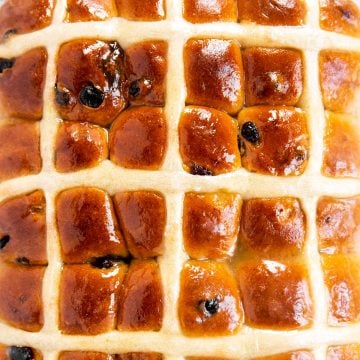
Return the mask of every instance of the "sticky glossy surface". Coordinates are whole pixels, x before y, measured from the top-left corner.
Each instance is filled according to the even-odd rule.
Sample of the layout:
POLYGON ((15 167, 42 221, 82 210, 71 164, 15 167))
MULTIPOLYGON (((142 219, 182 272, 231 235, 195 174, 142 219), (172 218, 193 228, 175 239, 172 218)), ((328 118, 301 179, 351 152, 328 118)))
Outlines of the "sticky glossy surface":
POLYGON ((360 265, 359 258, 351 255, 324 255, 322 258, 322 263, 325 281, 328 291, 327 295, 329 312, 328 315, 328 323, 333 326, 342 325, 346 323, 360 321, 360 265))
POLYGON ((39 130, 36 123, 16 120, 0 127, 0 141, 1 145, 0 150, 0 181, 13 178, 39 173, 41 169, 42 163, 40 152, 40 147, 39 130))
POLYGON ((254 360, 310 360, 314 359, 314 357, 312 353, 308 351, 295 351, 291 352, 279 354, 278 354, 271 356, 257 358, 254 360))
POLYGON ((347 115, 327 112, 326 117, 327 120, 324 139, 325 145, 322 171, 324 175, 331 177, 360 177, 360 132, 358 126, 358 118, 347 115))
POLYGON ((127 253, 125 243, 122 237, 114 212, 112 201, 108 194, 101 190, 93 188, 80 187, 66 190, 59 194, 56 200, 56 218, 60 239, 62 251, 62 258, 65 263, 81 263, 89 260, 94 257, 99 257, 110 255, 126 256, 127 253))
POLYGON ((349 344, 349 345, 338 346, 334 346, 328 347, 327 354, 327 360, 358 360, 360 357, 360 345, 353 344, 349 344))
POLYGON ((117 358, 113 355, 112 355, 96 352, 83 352, 77 351, 79 352, 71 351, 73 352, 68 351, 70 352, 62 352, 59 357, 59 360, 114 360, 117 358))
POLYGON ((222 112, 209 108, 190 106, 192 107, 186 107, 182 114, 179 126, 179 131, 180 151, 185 168, 189 173, 194 173, 194 166, 198 165, 208 170, 209 175, 216 175, 232 171, 240 166, 240 156, 237 141, 237 125, 234 119, 222 112))
POLYGON ((166 204, 163 195, 159 193, 147 191, 138 191, 134 192, 117 193, 114 198, 114 205, 129 251, 132 256, 141 258, 154 257, 163 254, 163 241, 166 222, 166 204))
POLYGON ((297 199, 284 197, 285 198, 266 198, 245 200, 242 207, 240 241, 239 245, 258 254, 276 256, 277 258, 283 256, 300 253, 303 248, 305 240, 305 216, 301 208, 300 202, 297 199))
POLYGON ((359 108, 360 90, 360 54, 343 52, 328 50, 322 50, 319 57, 320 75, 320 82, 322 93, 323 102, 326 109, 337 112, 351 112, 359 108))
POLYGON ((115 5, 114 0, 67 0, 67 21, 71 22, 86 21, 99 21, 108 19, 117 15, 117 10, 115 5))
POLYGON ((260 138, 258 142, 253 143, 241 136, 240 141, 242 156, 242 164, 247 170, 264 174, 279 175, 299 175, 303 173, 306 167, 309 150, 309 144, 307 124, 306 118, 304 113, 292 107, 268 106, 260 106, 245 109, 239 113, 239 127, 241 132, 243 126, 246 122, 250 122, 254 124, 258 130, 260 138))
MULTIPOLYGON (((132 105, 143 105, 164 106, 165 102, 166 84, 167 60, 167 43, 164 41, 144 41, 135 44, 127 48, 126 53, 126 73, 129 85, 128 88, 129 100, 132 105)), ((141 1, 142 8, 146 8, 145 2, 141 1)), ((134 2, 134 0, 129 1, 134 2)))
POLYGON ((25 257, 31 264, 47 264, 46 243, 46 222, 45 215, 46 207, 44 195, 42 191, 36 191, 29 194, 16 197, 5 201, 0 204, 0 259, 7 261, 16 261, 25 257), (3 241, 7 236, 9 240, 5 245, 3 241))
POLYGON ((75 171, 96 166, 108 157, 107 133, 103 128, 87 123, 64 122, 59 127, 56 138, 55 149, 55 166, 57 171, 62 172, 68 172, 75 171))
POLYGON ((45 267, 37 266, 28 266, 0 263, 0 319, 12 326, 26 331, 35 332, 40 331, 43 325, 42 285, 42 283, 45 267))
POLYGON ((201 23, 217 21, 237 21, 237 5, 236 0, 184 0, 184 7, 183 14, 185 19, 190 22, 195 23, 201 23))
POLYGON ((243 105, 244 95, 243 83, 244 79, 241 53, 239 44, 236 41, 215 39, 192 39, 187 42, 184 51, 185 78, 187 91, 187 104, 209 106, 233 114, 238 112, 243 105))
POLYGON ((156 170, 160 168, 164 158, 167 145, 167 126, 163 108, 147 107, 134 107, 123 112, 115 121, 110 131, 110 138, 109 142, 110 150, 110 159, 116 164, 127 168, 136 169, 156 170))
POLYGON ((305 2, 301 0, 238 0, 239 21, 250 22, 266 25, 289 25, 294 26, 303 24, 306 14, 305 2))
POLYGON ((245 91, 246 105, 249 106, 265 104, 270 105, 296 105, 300 98, 303 88, 303 70, 302 57, 300 51, 287 49, 263 48, 257 47, 247 49, 243 51, 243 55, 245 78, 245 91))
POLYGON ((247 263, 242 263, 238 276, 241 295, 244 307, 246 323, 250 326, 264 328, 289 330, 309 326, 312 321, 312 302, 310 296, 306 270, 304 266, 292 262, 288 265, 286 264, 268 260, 254 260, 247 263))
POLYGON ((120 296, 119 305, 118 327, 120 330, 135 331, 157 331, 161 329, 163 313, 163 293, 160 275, 160 270, 157 264, 154 260, 136 260, 132 262, 126 275, 120 296))
POLYGON ((165 18, 165 0, 146 0, 145 2, 142 0, 116 0, 117 5, 120 16, 133 21, 157 21, 161 20, 165 18))
POLYGON ((6 39, 11 34, 19 34, 26 33, 41 29, 51 24, 52 17, 52 13, 54 1, 50 0, 12 0, 10 1, 5 1, 3 6, 0 9, 0 38, 6 39))
POLYGON ((63 268, 61 279, 60 292, 60 330, 66 334, 75 334, 94 335, 114 330, 117 313, 118 298, 120 287, 122 283, 126 269, 126 265, 116 265, 107 270, 94 268, 89 265, 68 265, 63 268))
POLYGON ((319 250, 323 253, 329 254, 348 253, 360 253, 360 240, 359 236, 360 230, 360 197, 346 198, 341 198, 323 197, 319 199, 317 207, 317 219, 316 217, 319 240, 319 250))
POLYGON ((183 222, 183 236, 185 249, 190 257, 197 259, 218 259, 225 258, 232 255, 233 253, 239 229, 240 210, 241 200, 240 195, 229 193, 187 193, 184 199, 183 222))
POLYGON ((109 125, 124 108, 127 104, 125 87, 124 62, 124 53, 119 44, 115 41, 108 42, 92 40, 76 40, 65 44, 61 47, 58 55, 57 70, 57 78, 54 93, 54 100, 58 111, 61 117, 65 120, 84 122, 89 122, 104 126, 109 125), (103 99, 100 106, 92 107, 85 105, 81 98, 81 94, 87 86, 92 86, 102 93, 103 99))
POLYGON ((14 117, 32 120, 40 120, 42 116, 43 106, 43 92, 45 81, 45 76, 47 61, 47 51, 43 48, 36 48, 14 59, 14 63, 12 67, 4 70, 0 75, 0 108, 2 113, 10 117, 14 117))
POLYGON ((178 311, 181 328, 185 335, 190 336, 216 336, 229 335, 237 332, 243 320, 243 313, 235 280, 232 274, 226 265, 219 262, 209 261, 198 261, 192 260, 185 264, 181 274, 181 279, 178 311), (211 301, 216 301, 218 307, 207 309, 206 304, 211 301))
POLYGON ((320 0, 320 25, 322 29, 323 29, 357 37, 360 37, 360 10, 359 6, 356 1, 350 0, 320 0))
POLYGON ((149 353, 134 352, 134 353, 119 354, 119 360, 161 360, 163 359, 163 355, 158 353, 153 353, 147 352, 149 353))

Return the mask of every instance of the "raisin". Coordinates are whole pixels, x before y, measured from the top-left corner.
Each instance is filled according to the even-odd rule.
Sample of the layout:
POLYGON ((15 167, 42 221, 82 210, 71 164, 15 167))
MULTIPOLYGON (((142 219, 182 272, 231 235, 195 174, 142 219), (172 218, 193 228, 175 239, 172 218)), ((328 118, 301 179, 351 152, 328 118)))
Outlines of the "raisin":
POLYGON ((213 176, 213 173, 208 169, 202 166, 197 164, 193 164, 190 170, 190 172, 192 175, 209 176, 213 176))
POLYGON ((29 265, 30 263, 29 259, 25 257, 20 257, 16 259, 16 262, 21 265, 29 265))
POLYGON ((0 75, 4 70, 12 68, 15 62, 14 60, 10 59, 8 59, 0 58, 0 75))
POLYGON ((205 316, 210 317, 214 315, 218 312, 220 307, 220 303, 218 298, 208 299, 210 300, 201 301, 199 304, 200 308, 204 314, 205 316))
POLYGON ((69 105, 71 97, 70 96, 70 92, 66 89, 65 89, 62 91, 59 90, 56 83, 55 87, 55 91, 56 95, 55 95, 57 103, 62 106, 66 106, 69 105))
POLYGON ((125 57, 125 53, 123 49, 122 49, 120 45, 117 41, 113 41, 109 43, 109 46, 112 52, 111 56, 113 60, 116 60, 118 57, 123 58, 125 57))
POLYGON ((257 127, 253 122, 249 121, 247 122, 246 122, 242 125, 241 132, 242 137, 253 144, 257 144, 260 140, 260 135, 257 127))
POLYGON ((80 94, 80 100, 83 105, 93 108, 99 108, 103 102, 105 98, 105 97, 104 93, 93 85, 91 84, 92 85, 88 85, 83 88, 80 94))
POLYGON ((32 349, 28 347, 23 347, 11 346, 8 350, 8 355, 10 359, 11 360, 33 360, 34 358, 34 353, 32 349))
POLYGON ((10 240, 10 236, 8 235, 4 235, 0 240, 0 250, 4 248, 10 240))
POLYGON ((341 7, 338 7, 338 8, 341 13, 342 17, 346 18, 344 19, 350 20, 352 18, 352 14, 350 10, 345 9, 341 7))
POLYGON ((17 29, 13 29, 15 28, 7 30, 4 34, 3 37, 6 38, 11 37, 9 36, 17 34, 17 29))
POLYGON ((107 255, 107 256, 95 258, 90 261, 90 264, 94 267, 101 269, 108 269, 114 266, 115 263, 124 260, 120 258, 120 257, 112 255, 107 255))
POLYGON ((137 79, 136 81, 134 81, 130 84, 129 91, 129 95, 135 97, 139 95, 140 94, 140 90, 141 90, 139 86, 137 79))

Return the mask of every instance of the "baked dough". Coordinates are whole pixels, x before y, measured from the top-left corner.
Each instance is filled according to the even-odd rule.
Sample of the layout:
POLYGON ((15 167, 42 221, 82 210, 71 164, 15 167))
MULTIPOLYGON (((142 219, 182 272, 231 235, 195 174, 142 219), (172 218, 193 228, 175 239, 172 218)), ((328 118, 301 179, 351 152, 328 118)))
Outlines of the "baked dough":
POLYGON ((26 0, 5 0, 0 9, 0 360, 163 359, 360 359, 360 9, 352 0, 26 0))

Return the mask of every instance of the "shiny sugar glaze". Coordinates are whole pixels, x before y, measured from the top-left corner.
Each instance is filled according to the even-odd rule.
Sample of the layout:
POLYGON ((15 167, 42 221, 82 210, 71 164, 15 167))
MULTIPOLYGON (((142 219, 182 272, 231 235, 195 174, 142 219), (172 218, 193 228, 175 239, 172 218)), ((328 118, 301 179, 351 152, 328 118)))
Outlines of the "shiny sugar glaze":
POLYGON ((58 172, 70 172, 97 166, 102 161, 108 158, 107 134, 106 130, 98 126, 89 123, 65 122, 60 125, 57 135, 55 146, 55 166, 58 172))
POLYGON ((0 141, 1 145, 0 150, 0 181, 2 181, 18 177, 40 173, 42 166, 42 161, 40 151, 40 133, 38 125, 32 121, 26 121, 18 120, 16 121, 11 121, 0 126, 0 141))
POLYGON ((186 193, 184 200, 183 223, 183 228, 184 246, 187 252, 192 258, 199 259, 209 258, 208 259, 226 258, 233 255, 239 227, 241 200, 239 194, 230 194, 224 193, 220 194, 202 193, 186 193))
POLYGON ((178 313, 182 329, 185 335, 192 336, 202 336, 229 335, 238 332, 243 322, 243 311, 239 299, 239 293, 234 279, 227 265, 213 261, 205 262, 192 260, 185 263, 181 274, 181 278, 178 313))
POLYGON ((137 260, 132 262, 128 270, 120 296, 119 301, 118 330, 137 331, 158 331, 161 329, 163 313, 163 293, 159 267, 154 260, 137 260))
POLYGON ((25 1, 21 0, 14 0, 10 1, 6 1, 0 9, 0 42, 10 36, 17 34, 21 34, 38 30, 50 25, 52 19, 53 5, 54 2, 50 0, 29 0, 25 1))
POLYGON ((324 30, 333 31, 341 33, 352 36, 360 37, 360 10, 358 6, 352 1, 348 0, 320 0, 320 25, 324 30))
POLYGON ((122 110, 126 107, 127 101, 125 97, 124 52, 117 41, 109 42, 105 42, 97 40, 76 40, 61 46, 58 56, 57 75, 55 90, 55 96, 58 113, 64 120, 77 121, 88 121, 95 124, 104 126, 109 125, 122 110))
POLYGON ((243 51, 244 70, 245 74, 246 102, 246 106, 263 105, 296 105, 298 102, 302 93, 303 81, 303 72, 302 57, 300 52, 295 50, 283 49, 255 48, 249 48, 243 51))
POLYGON ((307 161, 309 148, 309 142, 307 124, 305 114, 297 109, 290 107, 261 106, 244 109, 239 114, 239 118, 240 135, 242 158, 242 166, 248 170, 265 174, 289 176, 290 175, 299 175, 303 173, 305 169, 307 161))
POLYGON ((46 242, 46 221, 45 217, 46 207, 45 198, 42 191, 36 191, 29 194, 19 196, 6 201, 0 204, 0 259, 9 262, 19 262, 24 261, 32 264, 43 265, 47 265, 46 242))
POLYGON ((266 199, 253 199, 245 200, 242 207, 240 236, 242 245, 247 251, 259 253, 266 256, 277 256, 301 253, 305 242, 305 216, 300 203, 297 199, 291 198, 270 198, 266 199))
POLYGON ((126 246, 115 215, 112 202, 108 194, 101 190, 94 188, 74 188, 60 193, 56 201, 57 223, 59 233, 62 252, 62 257, 65 263, 80 263, 88 261, 92 258, 100 257, 108 255, 127 256, 126 246))
MULTIPOLYGON (((0 108, 3 114, 12 117, 28 120, 39 120, 42 118, 43 104, 42 94, 44 89, 47 60, 47 52, 43 47, 30 50, 21 56, 11 59, 12 65, 0 71, 0 108)), ((0 62, 5 59, 0 59, 0 62)))
POLYGON ((116 213, 119 219, 123 234, 126 241, 129 252, 136 258, 148 258, 162 255, 164 246, 163 241, 166 222, 166 205, 165 200, 162 194, 156 192, 144 191, 138 191, 134 192, 116 193, 113 200, 116 213))
POLYGON ((182 114, 179 125, 180 153, 182 157, 185 169, 194 175, 216 175, 233 171, 240 166, 240 156, 238 147, 237 138, 231 135, 237 134, 237 125, 234 119, 223 112, 210 108, 190 106, 185 108, 182 114))

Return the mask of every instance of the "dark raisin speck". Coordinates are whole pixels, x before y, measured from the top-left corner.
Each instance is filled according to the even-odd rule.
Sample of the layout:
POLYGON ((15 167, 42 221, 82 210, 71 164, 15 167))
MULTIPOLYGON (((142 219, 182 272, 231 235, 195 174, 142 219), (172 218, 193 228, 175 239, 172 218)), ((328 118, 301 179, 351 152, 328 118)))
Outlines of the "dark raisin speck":
POLYGON ((107 256, 95 258, 90 261, 90 264, 94 267, 101 269, 108 269, 114 266, 115 262, 121 261, 120 260, 120 258, 116 256, 110 255, 107 256))
POLYGON ((257 127, 253 122, 249 121, 247 122, 246 122, 242 125, 241 132, 242 137, 246 140, 254 144, 258 143, 260 139, 260 135, 257 127))
POLYGON ((209 176, 213 176, 213 173, 208 169, 202 166, 197 164, 193 164, 190 170, 190 172, 192 175, 209 176))
POLYGON ((3 37, 6 38, 11 37, 9 36, 17 34, 17 29, 11 29, 7 30, 4 34, 3 37))
POLYGON ((55 87, 55 93, 56 101, 59 105, 63 106, 67 106, 70 102, 71 96, 70 97, 70 92, 66 89, 65 89, 61 91, 58 88, 56 84, 55 87))
POLYGON ((11 346, 8 350, 8 355, 10 359, 11 360, 33 360, 34 358, 34 353, 32 349, 28 347, 23 347, 11 346))
POLYGON ((220 306, 219 299, 217 298, 207 300, 199 302, 200 307, 203 312, 205 316, 209 317, 215 315, 219 310, 220 306))
POLYGON ((123 49, 122 49, 120 45, 117 41, 113 41, 109 43, 109 46, 112 51, 112 57, 115 61, 118 57, 124 58, 125 57, 125 53, 123 49))
POLYGON ((326 216, 325 221, 326 224, 329 224, 331 221, 331 217, 330 216, 326 216))
POLYGON ((140 90, 141 90, 139 86, 138 81, 134 81, 130 84, 129 91, 129 95, 135 97, 139 95, 140 94, 140 90))
POLYGON ((10 240, 10 236, 8 235, 4 235, 0 240, 0 250, 1 250, 7 245, 10 240))
POLYGON ((25 257, 20 257, 16 259, 16 262, 21 265, 29 265, 30 263, 29 259, 25 257))
POLYGON ((350 20, 352 16, 351 11, 343 8, 341 7, 339 7, 339 11, 341 12, 342 16, 343 17, 348 20, 350 20))
POLYGON ((0 58, 0 72, 1 74, 4 70, 12 68, 15 62, 14 60, 10 59, 8 59, 0 58))
POLYGON ((93 85, 89 85, 84 87, 80 93, 80 100, 83 105, 93 108, 99 108, 103 102, 105 98, 105 97, 104 93, 93 85))

